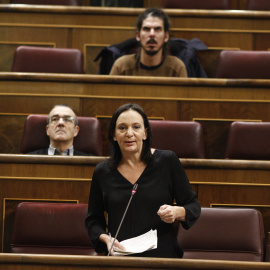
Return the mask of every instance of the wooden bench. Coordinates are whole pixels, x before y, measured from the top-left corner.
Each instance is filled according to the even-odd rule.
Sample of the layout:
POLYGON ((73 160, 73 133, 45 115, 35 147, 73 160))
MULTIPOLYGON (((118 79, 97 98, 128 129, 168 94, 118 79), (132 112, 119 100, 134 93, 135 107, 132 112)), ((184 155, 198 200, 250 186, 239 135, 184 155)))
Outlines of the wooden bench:
POLYGON ((198 260, 183 259, 179 260, 160 258, 139 258, 125 257, 83 256, 48 255, 37 255, 15 254, 0 254, 0 264, 8 270, 15 269, 36 270, 46 269, 51 270, 58 268, 67 268, 75 270, 82 270, 87 268, 94 269, 108 269, 112 270, 116 269, 135 270, 142 270, 151 269, 155 270, 166 269, 180 269, 184 270, 191 269, 199 269, 208 270, 212 269, 235 270, 239 270, 243 269, 250 270, 258 270, 269 269, 270 263, 258 262, 260 263, 252 262, 218 261, 198 260))
MULTIPOLYGON (((125 26, 134 27, 138 16, 144 9, 140 8, 95 7, 89 6, 76 7, 66 6, 59 7, 51 6, 20 6, 5 4, 0 5, 0 23, 7 23, 36 24, 53 25, 110 26, 125 26)), ((191 28, 214 29, 262 30, 269 30, 270 25, 269 18, 269 12, 243 10, 247 0, 233 0, 233 10, 200 10, 200 11, 189 9, 164 9, 170 18, 173 28, 191 28)), ((160 6, 161 0, 152 1, 149 6, 160 6)), ((146 2, 146 8, 148 5, 146 2)))
MULTIPOLYGON (((89 191, 90 191, 92 175, 96 165, 106 157, 84 157, 20 155, 10 154, 0 154, 0 240, 3 244, 4 251, 8 251, 13 224, 14 213, 17 205, 23 201, 58 202, 83 203, 88 203, 89 191)), ((270 175, 270 161, 209 160, 201 159, 180 159, 189 179, 193 189, 197 194, 201 205, 205 207, 248 207, 255 208, 261 211, 263 216, 265 231, 266 233, 270 231, 270 199, 269 195, 270 189, 269 179, 270 175)))
POLYGON ((103 143, 104 155, 109 153, 107 138, 107 130, 110 117, 118 106, 128 102, 136 102, 144 108, 149 118, 156 119, 190 121, 199 121, 203 126, 207 158, 224 158, 228 127, 231 122, 237 120, 270 122, 269 108, 270 96, 268 89, 270 85, 270 80, 237 80, 215 79, 189 79, 157 77, 147 78, 141 77, 89 75, 40 74, 32 73, 27 74, 13 73, 0 73, 0 120, 1 124, 0 131, 0 148, 2 153, 18 153, 25 119, 30 114, 47 114, 55 104, 64 103, 72 106, 79 116, 85 116, 98 117, 102 124, 103 143))

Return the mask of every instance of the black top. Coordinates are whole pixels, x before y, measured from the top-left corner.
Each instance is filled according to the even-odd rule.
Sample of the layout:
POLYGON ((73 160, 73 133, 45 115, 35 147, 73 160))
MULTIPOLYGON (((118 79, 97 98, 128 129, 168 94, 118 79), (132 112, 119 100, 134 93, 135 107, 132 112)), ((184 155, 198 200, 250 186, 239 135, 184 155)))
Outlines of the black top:
MULTIPOLYGON (((121 241, 147 232, 151 229, 157 229, 158 239, 158 248, 133 256, 180 258, 184 255, 178 243, 173 225, 163 222, 157 214, 160 206, 164 204, 173 205, 175 199, 177 206, 184 206, 186 210, 186 222, 182 222, 182 226, 186 229, 190 228, 197 220, 200 215, 201 208, 195 193, 192 190, 190 184, 183 168, 178 158, 174 152, 165 150, 156 150, 153 155, 153 161, 147 165, 145 169, 137 181, 138 187, 136 194, 133 197, 118 235, 117 240, 121 241)), ((107 248, 105 244, 99 240, 99 236, 106 232, 106 222, 104 216, 104 211, 108 212, 108 230, 111 234, 114 237, 130 198, 133 185, 116 170, 110 170, 108 166, 107 160, 98 164, 95 169, 92 180, 89 201, 88 214, 85 222, 87 227, 88 233, 95 248, 96 252, 106 252, 107 248)))

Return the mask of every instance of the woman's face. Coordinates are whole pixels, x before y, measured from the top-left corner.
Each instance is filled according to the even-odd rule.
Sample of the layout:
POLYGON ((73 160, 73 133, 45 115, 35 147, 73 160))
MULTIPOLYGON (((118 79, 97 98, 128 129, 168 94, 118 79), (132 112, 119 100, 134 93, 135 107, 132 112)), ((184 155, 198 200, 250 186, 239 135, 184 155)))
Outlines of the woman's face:
POLYGON ((143 145, 143 140, 147 139, 147 135, 142 116, 136 111, 132 110, 128 110, 120 114, 116 122, 115 134, 114 135, 114 140, 118 142, 120 149, 122 153, 141 153, 143 145))

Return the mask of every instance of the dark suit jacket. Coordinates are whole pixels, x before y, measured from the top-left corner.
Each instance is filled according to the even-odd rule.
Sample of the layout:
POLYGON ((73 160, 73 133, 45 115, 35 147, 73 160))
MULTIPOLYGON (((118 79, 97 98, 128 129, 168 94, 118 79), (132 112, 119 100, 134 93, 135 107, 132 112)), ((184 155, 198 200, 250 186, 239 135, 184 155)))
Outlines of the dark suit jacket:
MULTIPOLYGON (((48 148, 44 148, 46 149, 42 149, 36 150, 28 153, 26 154, 41 155, 48 155, 48 148)), ((92 156, 92 154, 87 154, 83 152, 79 151, 75 149, 74 150, 74 156, 92 156)))

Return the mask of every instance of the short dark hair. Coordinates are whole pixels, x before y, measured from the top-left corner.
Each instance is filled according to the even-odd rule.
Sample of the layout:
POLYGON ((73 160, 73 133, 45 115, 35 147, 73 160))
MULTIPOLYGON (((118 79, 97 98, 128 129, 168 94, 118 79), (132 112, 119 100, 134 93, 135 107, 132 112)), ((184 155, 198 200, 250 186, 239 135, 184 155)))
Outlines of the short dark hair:
POLYGON ((157 17, 163 20, 164 26, 164 31, 167 32, 170 30, 170 21, 168 16, 162 9, 154 8, 149 8, 144 11, 144 12, 140 14, 137 20, 137 30, 140 31, 142 27, 143 22, 148 16, 157 17))
POLYGON ((120 115, 121 114, 126 111, 131 110, 137 111, 142 117, 144 122, 144 128, 145 128, 147 132, 147 136, 146 140, 143 141, 143 146, 141 156, 141 160, 146 164, 148 164, 152 159, 151 147, 152 139, 152 134, 151 127, 149 123, 149 121, 142 107, 137 104, 133 104, 129 103, 121 106, 115 111, 113 115, 109 126, 108 133, 108 139, 111 145, 111 154, 109 160, 109 165, 111 169, 116 169, 120 162, 122 157, 122 155, 118 142, 114 141, 115 132, 116 124, 117 120, 120 115))
POLYGON ((78 126, 78 119, 76 114, 72 108, 66 104, 58 104, 54 106, 50 111, 48 115, 47 122, 48 125, 50 121, 49 115, 54 108, 59 107, 66 107, 72 110, 75 116, 75 122, 74 120, 75 126, 78 126))

